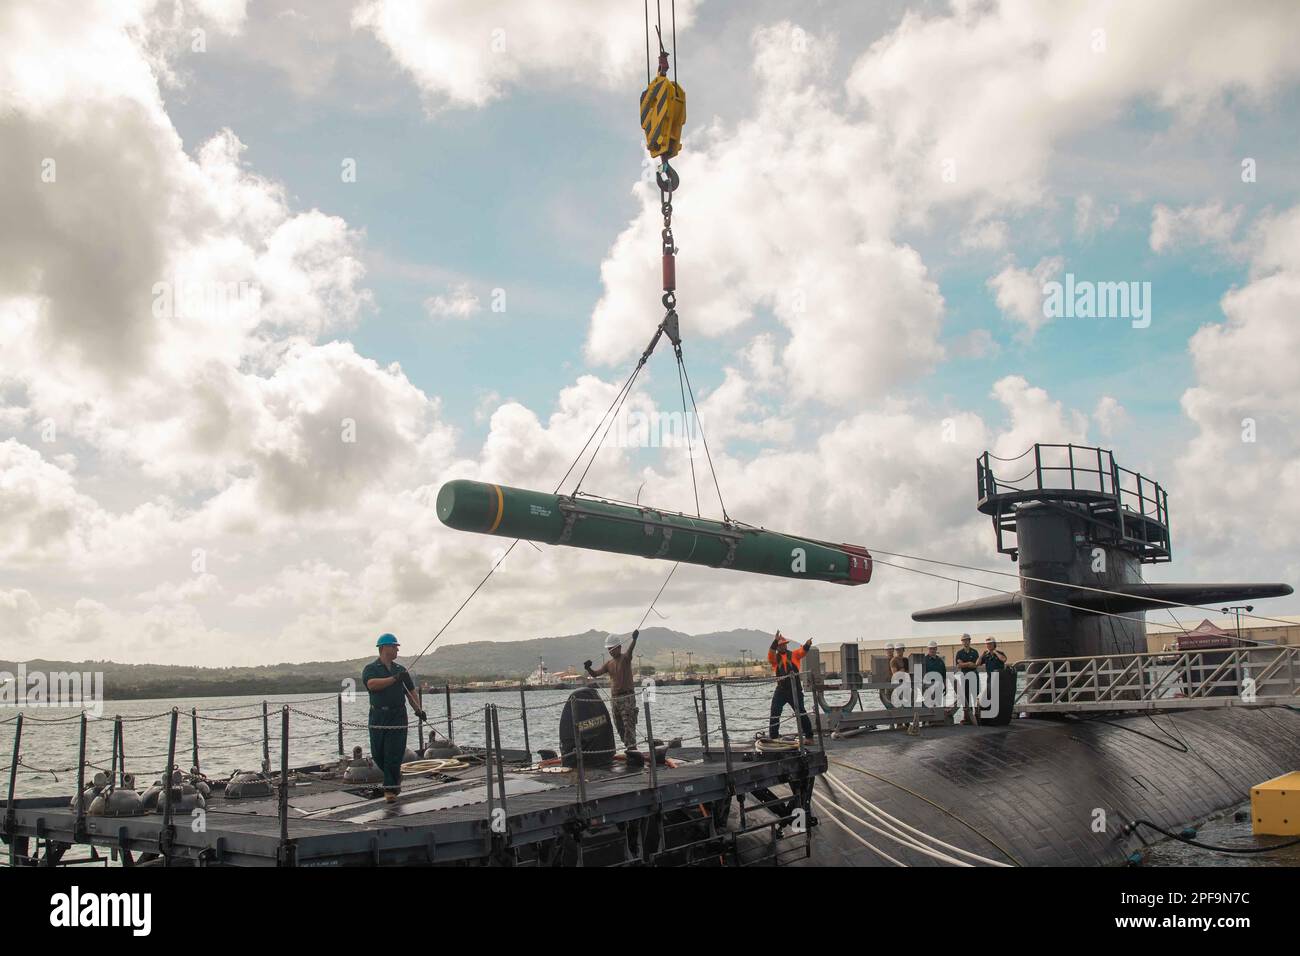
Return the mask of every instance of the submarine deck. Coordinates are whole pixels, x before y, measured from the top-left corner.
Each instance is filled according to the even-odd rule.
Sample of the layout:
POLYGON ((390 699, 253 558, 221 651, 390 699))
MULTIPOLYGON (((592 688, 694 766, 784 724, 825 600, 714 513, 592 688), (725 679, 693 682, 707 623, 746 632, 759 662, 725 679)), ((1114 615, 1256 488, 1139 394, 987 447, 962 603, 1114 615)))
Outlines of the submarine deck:
MULTIPOLYGON (((1300 766, 1300 710, 1293 706, 1226 706, 1153 715, 1123 713, 1018 719, 1005 726, 930 726, 914 737, 900 731, 867 733, 850 739, 827 740, 827 773, 819 776, 812 808, 816 819, 813 856, 804 865, 892 866, 829 819, 843 809, 883 824, 855 802, 854 797, 949 844, 1012 866, 1120 866, 1134 853, 1144 853, 1163 838, 1151 828, 1128 829, 1133 820, 1145 820, 1175 832, 1246 801, 1252 786, 1300 766)), ((936 866, 943 862, 854 824, 861 836, 906 866, 936 866)))

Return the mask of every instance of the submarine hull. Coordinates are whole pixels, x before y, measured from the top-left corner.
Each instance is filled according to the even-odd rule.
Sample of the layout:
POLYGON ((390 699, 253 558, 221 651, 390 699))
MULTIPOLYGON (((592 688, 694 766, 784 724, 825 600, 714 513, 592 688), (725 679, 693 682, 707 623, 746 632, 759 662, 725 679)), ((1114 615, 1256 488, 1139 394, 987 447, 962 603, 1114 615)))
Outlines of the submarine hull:
POLYGON ((439 519, 452 529, 559 545, 777 576, 852 585, 868 583, 872 569, 871 557, 865 548, 847 544, 837 545, 745 526, 600 500, 557 495, 468 480, 454 480, 442 485, 435 503, 439 519))
MULTIPOLYGON (((1003 728, 928 727, 920 739, 882 731, 851 740, 827 742, 830 775, 878 808, 945 842, 1012 866, 1095 866, 1124 864, 1129 854, 1164 838, 1147 828, 1125 834, 1126 822, 1142 818, 1175 832, 1246 801, 1254 785, 1300 766, 1300 712, 1284 707, 1230 708, 1087 720, 1020 719, 1003 728)), ((860 817, 866 816, 829 779, 819 778, 815 786, 812 856, 799 865, 836 866, 892 866, 850 836, 820 809, 824 802, 836 801, 860 817)), ((945 865, 846 820, 869 842, 907 865, 945 865)))

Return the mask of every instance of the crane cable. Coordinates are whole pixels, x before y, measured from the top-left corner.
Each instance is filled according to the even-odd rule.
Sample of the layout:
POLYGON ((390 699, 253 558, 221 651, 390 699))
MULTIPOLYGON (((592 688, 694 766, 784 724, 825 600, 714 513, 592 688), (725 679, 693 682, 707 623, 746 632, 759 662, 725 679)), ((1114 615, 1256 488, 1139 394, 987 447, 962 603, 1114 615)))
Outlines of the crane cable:
MULTIPOLYGON (((497 570, 522 539, 515 539, 494 563, 461 603, 415 657, 407 668, 409 670, 415 666, 455 620, 497 570)), ((611 413, 616 414, 644 364, 647 353, 629 376, 596 425, 594 429, 557 484, 554 493, 558 493, 585 453, 607 418, 612 422, 611 413)))
MULTIPOLYGON (((865 546, 874 554, 881 554, 919 562, 1006 577, 1063 588, 1129 598, 1133 595, 1097 587, 1036 577, 1022 574, 978 567, 910 554, 885 550, 869 544, 865 546)), ((1222 609, 1145 596, 1142 600, 1171 608, 1185 608, 1217 613, 1222 609)), ((1296 622, 1246 612, 1242 617, 1294 627, 1296 622)), ((1182 633, 1187 633, 1185 627, 1174 617, 1175 624, 1182 633)), ((986 586, 950 578, 960 584, 964 583, 974 587, 986 586)), ((1174 628, 1170 625, 1159 624, 1165 627, 1174 628)), ((1250 640, 1242 637, 1243 642, 1250 640)), ((992 590, 1000 590, 995 588, 985 588, 992 590)))
MULTIPOLYGON (((682 356, 675 296, 675 270, 672 265, 677 251, 672 232, 672 193, 679 184, 679 177, 668 161, 669 157, 666 153, 656 177, 661 193, 661 209, 664 219, 662 238, 665 267, 665 290, 662 301, 667 313, 629 376, 556 486, 554 494, 558 494, 599 433, 600 437, 570 495, 577 496, 583 481, 590 470, 637 378, 663 335, 667 334, 673 343, 679 368, 679 382, 684 381, 698 421, 699 413, 682 356)), ((411 662, 411 668, 425 655, 497 570, 522 539, 515 539, 411 662)), ((671 0, 671 16, 673 83, 676 87, 677 68, 675 0, 671 0)), ((656 0, 657 24, 661 63, 666 65, 667 53, 662 44, 662 14, 660 0, 656 0)), ((704 446, 725 520, 729 522, 722 499, 719 483, 705 439, 704 446)), ((650 75, 648 0, 645 0, 647 80, 649 90, 650 75)), ((689 424, 686 422, 693 488, 695 492, 698 516, 699 504, 694 472, 693 451, 690 445, 689 424)), ((676 570, 675 564, 642 619, 643 624, 676 570)))
MULTIPOLYGON (((1142 618, 1128 616, 1116 613, 1101 611, 1047 598, 970 581, 966 581, 951 576, 882 560, 875 556, 879 553, 872 548, 872 559, 873 563, 939 579, 1019 597, 1023 600, 1033 601, 1085 612, 1089 614, 1172 629, 1172 626, 1156 621, 1149 622, 1142 618)), ((915 559, 928 563, 949 564, 942 562, 921 558, 915 559)), ((968 568, 978 572, 984 569, 968 568)))
MULTIPOLYGON (((665 314, 649 344, 643 352, 625 388, 617 398, 614 412, 571 494, 577 494, 634 382, 663 335, 667 335, 674 348, 677 362, 684 418, 687 414, 685 399, 689 394, 697 423, 699 412, 682 353, 676 295, 675 266, 676 247, 672 224, 672 195, 681 181, 669 161, 680 149, 680 127, 684 119, 684 94, 676 82, 675 0, 671 7, 673 81, 666 80, 670 57, 663 45, 663 27, 661 1, 656 0, 656 32, 658 39, 660 84, 650 74, 648 0, 644 0, 647 77, 647 88, 642 95, 642 123, 651 157, 660 157, 660 165, 656 173, 663 223, 661 234, 663 293, 661 299, 665 314)), ((699 517, 700 513, 689 420, 686 424, 693 490, 699 517)), ((701 435, 724 517, 728 521, 718 480, 701 424, 701 435)))

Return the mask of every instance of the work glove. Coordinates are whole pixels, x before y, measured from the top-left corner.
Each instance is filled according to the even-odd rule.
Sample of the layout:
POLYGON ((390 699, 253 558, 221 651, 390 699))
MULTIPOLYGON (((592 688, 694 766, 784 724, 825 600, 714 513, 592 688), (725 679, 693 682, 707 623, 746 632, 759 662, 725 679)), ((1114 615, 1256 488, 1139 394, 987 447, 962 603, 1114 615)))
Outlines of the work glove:
POLYGON ((427 722, 427 715, 425 711, 421 710, 416 710, 415 712, 420 721, 427 722))
POLYGON ((639 635, 639 629, 635 629, 632 633, 632 640, 634 641, 638 639, 639 635))
POLYGON ((592 660, 588 659, 584 661, 584 669, 588 671, 592 670, 592 660))
POLYGON ((813 641, 810 637, 804 644, 803 647, 806 652, 811 648, 813 641))

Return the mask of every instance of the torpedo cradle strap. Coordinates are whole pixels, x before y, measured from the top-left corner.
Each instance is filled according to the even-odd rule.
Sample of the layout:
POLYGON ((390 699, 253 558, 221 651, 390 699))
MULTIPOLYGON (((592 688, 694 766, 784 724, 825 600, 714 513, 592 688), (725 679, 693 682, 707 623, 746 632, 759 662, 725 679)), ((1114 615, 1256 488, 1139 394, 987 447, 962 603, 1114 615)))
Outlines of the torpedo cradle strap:
POLYGON ((453 480, 441 487, 437 500, 438 519, 453 529, 532 541, 756 573, 853 585, 869 582, 872 568, 870 553, 858 546, 823 542, 726 522, 595 499, 545 493, 468 480, 453 480))

